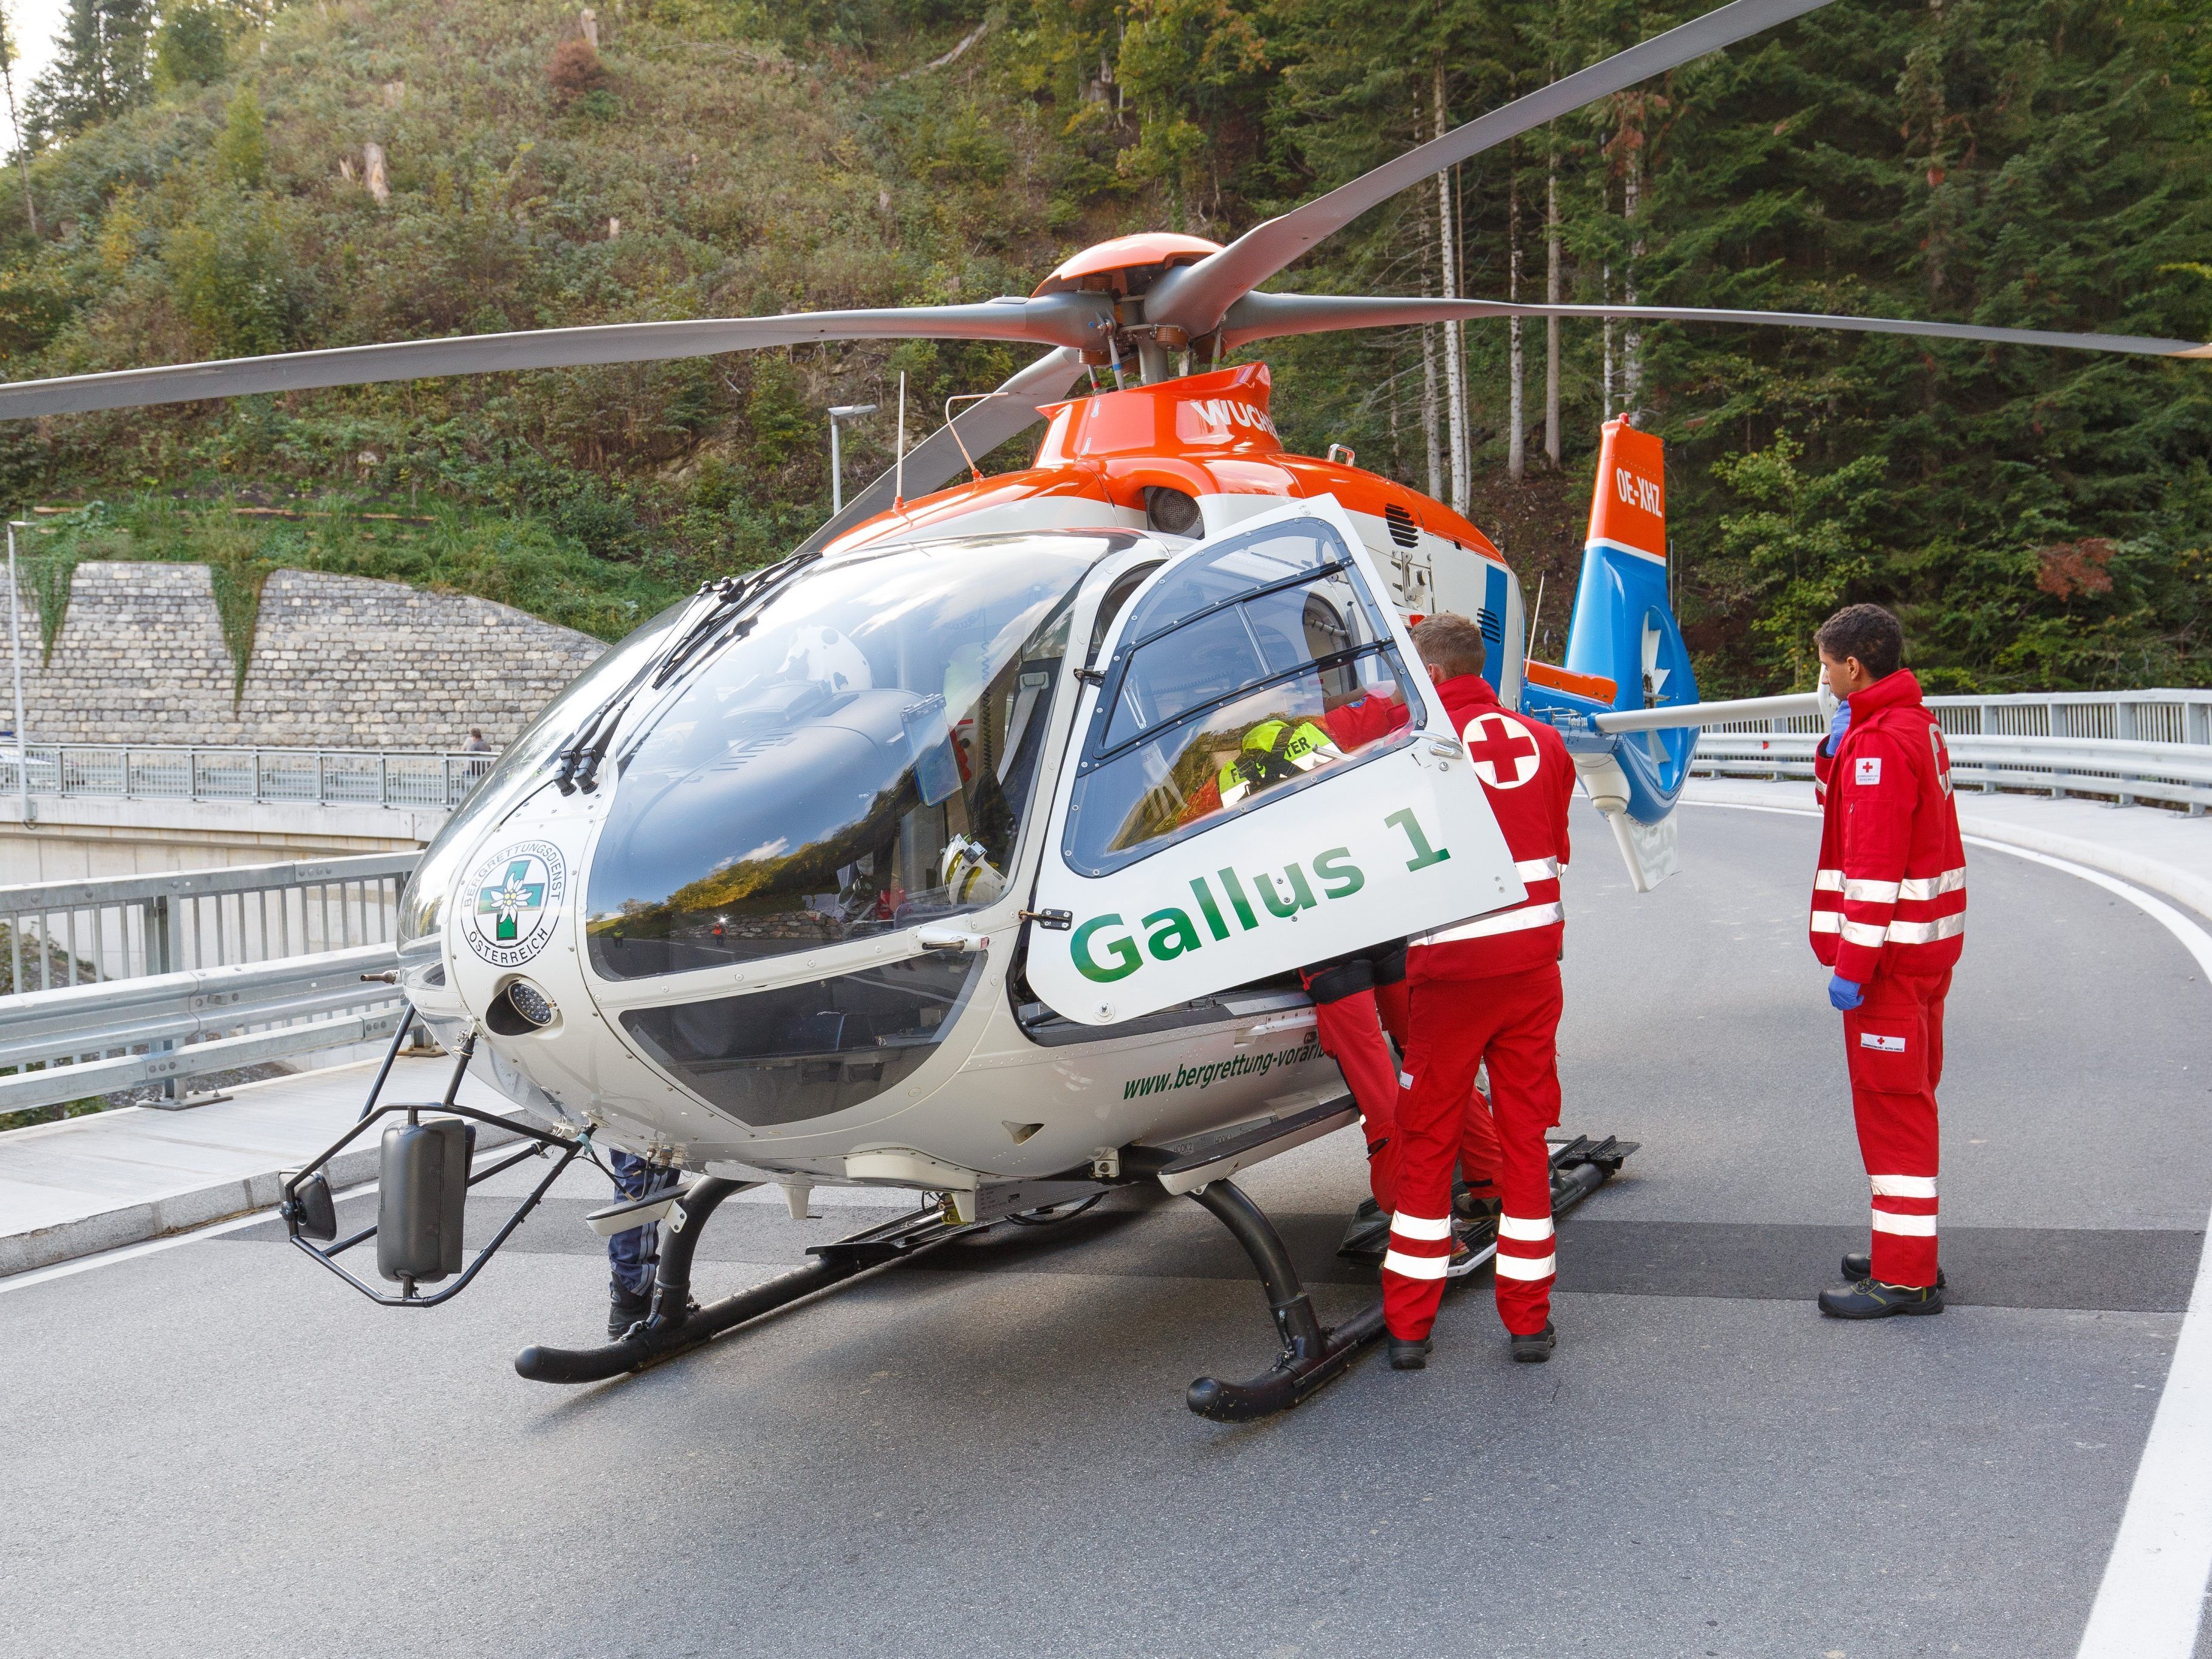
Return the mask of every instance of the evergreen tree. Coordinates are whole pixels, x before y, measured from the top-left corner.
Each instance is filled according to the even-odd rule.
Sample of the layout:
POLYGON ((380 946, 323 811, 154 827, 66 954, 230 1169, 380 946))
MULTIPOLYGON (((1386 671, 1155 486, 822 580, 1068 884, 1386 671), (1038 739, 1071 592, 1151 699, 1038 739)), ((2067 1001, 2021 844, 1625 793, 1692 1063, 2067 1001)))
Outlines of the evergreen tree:
POLYGON ((149 40, 156 15, 152 0, 70 0, 69 13, 56 42, 58 52, 53 65, 40 78, 31 97, 33 127, 49 137, 75 133, 94 123, 110 118, 142 100, 149 87, 149 40))

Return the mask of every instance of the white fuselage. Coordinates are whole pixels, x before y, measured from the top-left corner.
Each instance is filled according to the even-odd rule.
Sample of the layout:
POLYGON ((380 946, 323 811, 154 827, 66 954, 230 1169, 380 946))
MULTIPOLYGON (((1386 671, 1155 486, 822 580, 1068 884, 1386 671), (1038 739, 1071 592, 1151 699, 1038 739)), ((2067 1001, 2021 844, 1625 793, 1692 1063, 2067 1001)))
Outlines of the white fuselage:
MULTIPOLYGON (((1316 1048, 1313 1008, 1291 981, 1279 981, 1116 1026, 1074 1025, 1030 1001, 1018 972, 1024 921, 1045 853, 1045 813, 1026 815, 998 898, 945 926, 908 927, 647 977, 610 977, 595 960, 587 928, 587 878, 624 781, 611 763, 596 791, 562 793, 543 764, 510 801, 474 815, 465 837, 424 873, 448 883, 434 961, 420 947, 402 971, 418 1009, 450 1042, 473 1024, 501 1084, 525 1104, 641 1155, 728 1175, 763 1173, 822 1184, 857 1181, 945 1190, 1077 1170, 1107 1148, 1176 1140, 1295 1110, 1343 1092, 1339 1071, 1316 1048), (967 976, 950 1017, 919 1063, 878 1091, 825 1114, 784 1121, 750 1121, 717 1103, 624 1021, 639 1012, 770 992, 931 959, 967 976), (541 1030, 486 1017, 520 975, 558 1011, 541 1030), (499 912, 502 880, 535 904, 499 912)), ((1073 693, 1109 592, 1182 544, 1126 532, 1081 582, 1038 765, 1046 793, 1067 761, 1079 697, 1073 693)), ((1443 544, 1444 560, 1422 547, 1425 566, 1463 561, 1470 568, 1422 572, 1429 604, 1481 586, 1490 561, 1443 544)), ((1376 562, 1394 586, 1406 563, 1377 521, 1376 562)), ((650 720, 653 698, 644 696, 628 718, 650 720)), ((1510 620, 1518 624, 1518 592, 1508 578, 1510 620)))

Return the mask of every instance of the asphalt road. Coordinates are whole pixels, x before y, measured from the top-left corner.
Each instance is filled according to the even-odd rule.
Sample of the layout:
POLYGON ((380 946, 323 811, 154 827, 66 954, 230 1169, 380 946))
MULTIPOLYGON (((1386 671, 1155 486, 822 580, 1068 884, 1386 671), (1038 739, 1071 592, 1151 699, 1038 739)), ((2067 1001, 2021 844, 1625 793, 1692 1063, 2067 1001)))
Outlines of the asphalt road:
MULTIPOLYGON (((632 1380, 568 1392, 520 1382, 508 1361, 525 1342, 595 1340, 605 1271, 577 1216, 605 1195, 574 1176, 468 1294, 428 1315, 375 1310, 257 1228, 0 1294, 0 1653, 41 1656, 934 1654, 1811 1656, 2073 1654, 2158 1397, 2212 1200, 2205 984, 2163 930, 2098 888, 2000 854, 1975 855, 1968 951, 1951 1002, 1943 1192, 1954 1307, 1941 1318, 1848 1327, 1818 1318, 1808 1300, 1866 1223, 1837 1029, 1802 933, 1815 826, 1799 817, 1691 808, 1680 878, 1637 899, 1588 815, 1569 889, 1567 1127, 1641 1140, 1626 1172, 1564 1224, 1555 1363, 1511 1366, 1484 1285, 1448 1304, 1431 1370, 1394 1375, 1376 1358, 1285 1418, 1227 1428, 1188 1415, 1182 1388, 1198 1373, 1248 1376, 1272 1357, 1262 1302, 1234 1249, 1194 1205, 1117 1203, 1048 1236, 987 1242, 852 1285, 632 1380)), ((1350 1138, 1334 1136, 1251 1173, 1333 1312, 1367 1293, 1328 1254, 1362 1177, 1350 1138)), ((749 1283, 885 1212, 826 1207, 800 1225, 766 1204, 727 1206, 702 1243, 702 1294, 749 1283)))

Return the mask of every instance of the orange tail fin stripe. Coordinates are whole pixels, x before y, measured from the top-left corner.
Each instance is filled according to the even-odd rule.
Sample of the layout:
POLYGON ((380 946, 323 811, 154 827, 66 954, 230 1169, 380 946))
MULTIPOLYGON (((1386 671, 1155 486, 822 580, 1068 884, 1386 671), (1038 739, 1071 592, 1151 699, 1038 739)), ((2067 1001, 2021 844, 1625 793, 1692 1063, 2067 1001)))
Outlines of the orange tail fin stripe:
POLYGON ((1666 556, 1663 446, 1657 435, 1639 430, 1621 419, 1605 423, 1587 541, 1607 543, 1663 562, 1666 556))

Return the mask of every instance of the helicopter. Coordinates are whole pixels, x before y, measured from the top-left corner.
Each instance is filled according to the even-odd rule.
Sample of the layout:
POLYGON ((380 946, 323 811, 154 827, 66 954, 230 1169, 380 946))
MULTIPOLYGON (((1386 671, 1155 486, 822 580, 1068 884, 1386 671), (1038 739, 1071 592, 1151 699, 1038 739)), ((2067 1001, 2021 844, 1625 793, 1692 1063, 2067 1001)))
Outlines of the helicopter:
MULTIPOLYGON (((1342 1372, 1382 1328, 1379 1304, 1324 1328, 1275 1230, 1234 1177, 1357 1117, 1296 970, 1526 896, 1485 793, 1520 781, 1511 739, 1454 731, 1407 632, 1415 617, 1455 611, 1480 623, 1500 702, 1559 729, 1639 892, 1679 866, 1674 812, 1701 725, 1822 708, 1821 695, 1704 703, 1671 602, 1662 444, 1623 418, 1603 428, 1585 556, 1561 663, 1533 660, 1521 587, 1492 541, 1461 514, 1340 453, 1293 455, 1277 434, 1265 364, 1223 359, 1269 337, 1511 315, 1810 327, 2201 359, 2204 343, 1856 316, 1265 292, 1259 285, 1361 213, 1450 166, 1642 80, 1813 10, 1829 0, 1737 0, 1426 143, 1230 242, 1146 232, 1080 251, 1025 295, 969 304, 550 329, 186 364, 0 386, 0 419, 443 375, 670 358, 836 340, 944 337, 1033 343, 1045 353, 909 450, 901 396, 896 462, 779 563, 708 584, 607 651, 519 736, 428 848, 400 902, 396 1051, 417 1021, 456 1056, 441 1102, 384 1104, 388 1054, 356 1127, 283 1185, 291 1241, 379 1304, 427 1309, 463 1291, 573 1161, 612 1146, 690 1176, 680 1189, 596 1212, 602 1233, 663 1224, 651 1313, 603 1348, 526 1348, 516 1368, 541 1382, 596 1382, 661 1361, 801 1297, 1008 1221, 1052 1222, 1121 1187, 1192 1197, 1238 1239, 1266 1290, 1281 1352, 1261 1377, 1191 1384, 1192 1409, 1228 1421, 1286 1408, 1342 1372), (911 1189, 915 1211, 811 1253, 809 1265, 702 1309, 691 1299, 692 1254, 717 1205, 775 1183, 801 1218, 817 1185, 911 1189), (1255 730, 1366 701, 1396 711, 1370 741, 1261 769, 1197 808, 1255 730), (329 1162, 383 1123, 376 1224, 339 1240, 329 1162), (494 1237, 464 1261, 467 1188, 540 1155, 553 1166, 494 1237), (463 1073, 479 1059, 526 1115, 501 1118, 455 1103, 463 1073), (1044 422, 1029 466, 987 477, 976 460, 1044 422), (480 1169, 476 1140, 491 1127, 526 1144, 480 1169), (337 1260, 373 1237, 382 1289, 337 1260)), ((1578 1138, 1553 1148, 1554 1203, 1566 1209, 1619 1170, 1634 1143, 1578 1138)))

